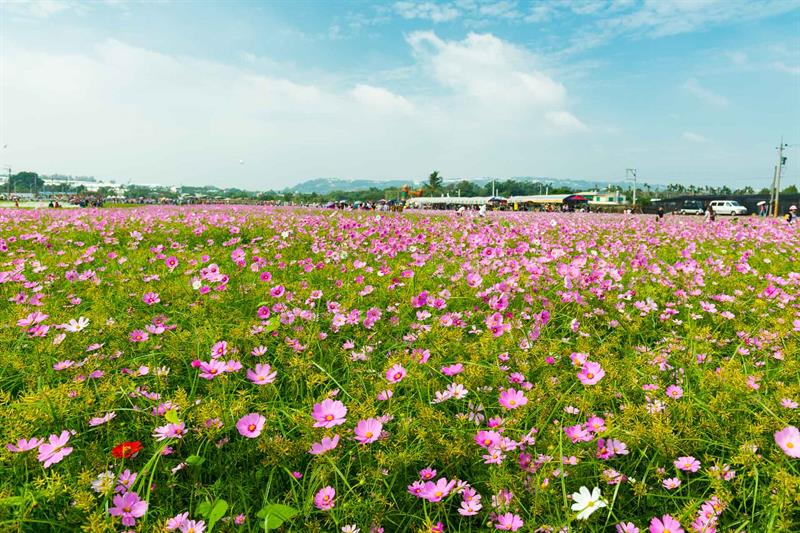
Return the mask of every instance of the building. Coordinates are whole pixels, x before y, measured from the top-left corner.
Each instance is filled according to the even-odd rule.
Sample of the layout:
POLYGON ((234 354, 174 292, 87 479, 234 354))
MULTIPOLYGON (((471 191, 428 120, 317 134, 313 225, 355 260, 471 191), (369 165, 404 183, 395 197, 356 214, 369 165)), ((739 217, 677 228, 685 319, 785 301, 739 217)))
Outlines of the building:
POLYGON ((589 205, 601 207, 606 206, 618 206, 626 204, 627 200, 626 196, 618 191, 608 191, 604 192, 596 191, 587 191, 576 193, 579 195, 587 198, 589 205))

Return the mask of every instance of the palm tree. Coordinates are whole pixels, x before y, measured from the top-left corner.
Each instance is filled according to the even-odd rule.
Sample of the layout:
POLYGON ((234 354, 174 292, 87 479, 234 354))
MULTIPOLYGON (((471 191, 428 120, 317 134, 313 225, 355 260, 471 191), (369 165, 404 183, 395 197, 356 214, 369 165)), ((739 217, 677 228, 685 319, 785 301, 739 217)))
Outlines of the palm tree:
POLYGON ((433 192, 438 191, 442 187, 443 183, 443 179, 438 171, 434 171, 429 175, 428 180, 428 188, 433 192))

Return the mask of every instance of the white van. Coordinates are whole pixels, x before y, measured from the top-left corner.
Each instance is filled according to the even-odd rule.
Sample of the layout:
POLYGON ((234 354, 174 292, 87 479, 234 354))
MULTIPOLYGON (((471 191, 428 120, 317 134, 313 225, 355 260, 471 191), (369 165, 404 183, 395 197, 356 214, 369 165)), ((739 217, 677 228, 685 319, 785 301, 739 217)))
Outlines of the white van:
POLYGON ((747 214, 747 208, 736 201, 728 200, 718 200, 710 202, 710 205, 717 215, 722 215, 741 216, 747 214))

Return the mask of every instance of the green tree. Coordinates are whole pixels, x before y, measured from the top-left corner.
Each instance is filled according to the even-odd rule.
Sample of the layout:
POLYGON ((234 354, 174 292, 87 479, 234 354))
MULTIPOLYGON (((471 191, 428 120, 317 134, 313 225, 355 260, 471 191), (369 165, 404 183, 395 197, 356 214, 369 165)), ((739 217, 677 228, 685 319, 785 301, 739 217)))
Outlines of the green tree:
POLYGON ((440 190, 443 184, 443 179, 441 175, 440 175, 438 171, 434 171, 429 175, 428 180, 428 187, 432 193, 433 192, 440 190))
POLYGON ((782 194, 798 194, 798 190, 796 186, 795 185, 791 185, 782 190, 782 194))
POLYGON ((25 171, 12 175, 9 181, 9 189, 18 193, 29 192, 33 193, 34 192, 41 191, 45 181, 39 177, 37 173, 28 171, 25 171))

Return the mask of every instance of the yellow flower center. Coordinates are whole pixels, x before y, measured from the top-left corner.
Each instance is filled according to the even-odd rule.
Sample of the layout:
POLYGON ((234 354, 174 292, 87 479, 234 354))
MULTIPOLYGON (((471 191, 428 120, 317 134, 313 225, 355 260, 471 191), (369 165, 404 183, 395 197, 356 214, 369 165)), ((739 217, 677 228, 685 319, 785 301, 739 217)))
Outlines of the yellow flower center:
POLYGON ((373 436, 373 432, 369 431, 371 432, 366 432, 365 435, 366 438, 371 438, 373 436))
POLYGON ((331 414, 327 415, 326 414, 325 420, 328 421, 332 421, 334 419, 333 415, 329 415, 331 414))
POLYGON ((787 442, 786 445, 786 447, 791 449, 792 448, 794 447, 794 443, 790 442, 787 442))
POLYGON ((251 424, 248 426, 248 430, 252 432, 255 431, 256 427, 256 425, 255 424, 251 424))
POLYGON ((592 379, 594 378, 594 374, 592 373, 588 373, 587 376, 588 379, 592 379))

